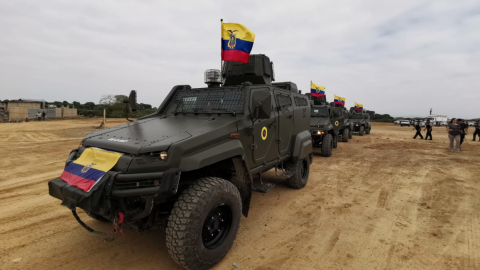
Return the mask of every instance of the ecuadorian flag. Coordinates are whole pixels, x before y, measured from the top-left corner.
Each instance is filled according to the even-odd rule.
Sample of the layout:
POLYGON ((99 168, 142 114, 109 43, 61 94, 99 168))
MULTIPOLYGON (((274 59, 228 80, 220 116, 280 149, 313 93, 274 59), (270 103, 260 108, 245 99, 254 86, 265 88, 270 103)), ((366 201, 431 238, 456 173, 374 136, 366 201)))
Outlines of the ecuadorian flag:
POLYGON ((345 105, 345 98, 343 97, 341 97, 334 95, 334 103, 336 104, 345 105))
POLYGON ((68 164, 64 171, 60 177, 61 179, 71 185, 79 188, 86 192, 90 191, 93 186, 105 175, 105 173, 112 169, 118 161, 122 154, 102 150, 94 148, 86 148, 78 159, 68 164))
POLYGON ((363 109, 363 104, 360 104, 355 102, 355 110, 358 111, 362 111, 363 109))
POLYGON ((325 95, 325 87, 319 85, 312 82, 311 83, 311 96, 320 97, 326 96, 325 95))
POLYGON ((237 62, 248 63, 250 53, 252 49, 255 37, 255 34, 242 24, 232 23, 222 23, 222 41, 221 46, 222 54, 221 52, 222 60, 227 61, 233 61, 237 62))

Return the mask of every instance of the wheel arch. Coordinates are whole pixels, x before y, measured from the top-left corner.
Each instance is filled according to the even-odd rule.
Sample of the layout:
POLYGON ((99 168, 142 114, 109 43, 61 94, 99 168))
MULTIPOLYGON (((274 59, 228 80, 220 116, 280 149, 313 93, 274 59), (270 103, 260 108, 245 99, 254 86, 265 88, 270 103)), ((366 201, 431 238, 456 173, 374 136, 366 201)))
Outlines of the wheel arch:
POLYGON ((302 159, 313 152, 312 140, 310 132, 306 130, 299 133, 295 136, 293 147, 292 156, 293 162, 297 162, 300 159, 302 159))

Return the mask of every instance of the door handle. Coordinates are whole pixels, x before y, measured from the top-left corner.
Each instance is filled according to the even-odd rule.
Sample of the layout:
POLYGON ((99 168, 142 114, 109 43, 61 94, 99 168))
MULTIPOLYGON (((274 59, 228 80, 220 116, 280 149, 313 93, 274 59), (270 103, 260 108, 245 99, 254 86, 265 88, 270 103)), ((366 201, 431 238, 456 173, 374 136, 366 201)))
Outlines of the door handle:
POLYGON ((292 119, 293 115, 294 114, 292 114, 287 117, 290 119, 292 119))

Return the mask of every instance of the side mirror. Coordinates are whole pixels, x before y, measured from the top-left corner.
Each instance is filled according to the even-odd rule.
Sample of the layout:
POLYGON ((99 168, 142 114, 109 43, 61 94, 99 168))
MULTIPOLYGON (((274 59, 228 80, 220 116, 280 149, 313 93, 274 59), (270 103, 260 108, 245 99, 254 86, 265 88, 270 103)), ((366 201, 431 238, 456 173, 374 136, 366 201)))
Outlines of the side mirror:
POLYGON ((135 90, 131 90, 129 97, 129 106, 132 112, 133 111, 137 111, 137 94, 135 90))
POLYGON ((270 119, 271 115, 272 107, 271 95, 270 92, 266 91, 259 91, 253 93, 252 98, 251 110, 253 119, 270 119))
POLYGON ((131 111, 137 111, 137 94, 135 90, 131 90, 128 100, 126 99, 123 100, 123 103, 128 104, 128 110, 131 111))

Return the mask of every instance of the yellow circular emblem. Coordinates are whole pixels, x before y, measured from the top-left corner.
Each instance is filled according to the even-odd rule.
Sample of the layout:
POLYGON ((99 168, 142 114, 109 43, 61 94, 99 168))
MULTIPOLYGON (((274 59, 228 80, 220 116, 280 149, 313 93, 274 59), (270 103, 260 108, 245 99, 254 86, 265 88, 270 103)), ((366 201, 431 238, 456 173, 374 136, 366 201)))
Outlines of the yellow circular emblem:
POLYGON ((335 125, 338 126, 339 124, 338 120, 337 122, 336 120, 335 125))
POLYGON ((265 127, 262 128, 261 136, 263 140, 266 140, 267 136, 267 128, 265 127))

